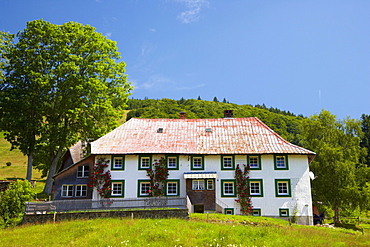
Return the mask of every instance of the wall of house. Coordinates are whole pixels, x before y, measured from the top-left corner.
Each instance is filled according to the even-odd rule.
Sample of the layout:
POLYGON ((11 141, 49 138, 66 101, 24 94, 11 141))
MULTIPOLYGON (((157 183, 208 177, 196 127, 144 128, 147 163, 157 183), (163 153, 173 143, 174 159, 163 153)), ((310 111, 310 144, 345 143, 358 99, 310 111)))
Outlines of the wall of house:
MULTIPOLYGON (((250 179, 262 179, 263 191, 263 196, 259 197, 252 197, 253 208, 260 210, 262 216, 281 217, 281 209, 288 211, 288 215, 281 218, 287 219, 294 215, 299 216, 300 223, 305 224, 312 224, 312 205, 309 172, 308 159, 306 155, 288 155, 288 170, 276 170, 274 163, 274 155, 261 155, 261 170, 250 170, 250 179), (285 179, 290 181, 290 195, 286 197, 276 197, 276 179, 285 179)), ((217 178, 215 181, 215 192, 217 200, 222 203, 222 207, 233 209, 235 215, 239 213, 239 205, 235 201, 236 197, 224 197, 222 191, 222 181, 234 179, 235 169, 229 170, 225 170, 221 169, 221 155, 204 155, 204 169, 200 171, 212 171, 217 173, 217 178)), ((111 171, 112 180, 125 180, 124 198, 134 198, 138 197, 138 180, 148 180, 145 170, 138 170, 139 155, 125 155, 124 171, 111 171)), ((186 181, 184 178, 184 172, 191 172, 196 170, 191 170, 191 159, 189 155, 179 155, 179 170, 170 170, 168 179, 179 179, 180 197, 186 197, 186 181)), ((247 155, 234 155, 234 163, 242 165, 247 163, 247 155)), ((152 155, 152 161, 161 157, 165 157, 165 155, 152 155)), ((95 158, 104 157, 112 161, 112 156, 108 155, 104 156, 98 156, 95 158)), ((97 198, 97 193, 95 192, 93 198, 97 198)))
POLYGON ((91 199, 92 197, 92 193, 93 193, 91 188, 87 187, 87 195, 82 197, 78 197, 75 192, 77 184, 78 185, 87 185, 90 181, 90 177, 94 164, 95 160, 93 156, 90 156, 90 157, 77 164, 76 164, 64 172, 60 174, 54 178, 54 200, 60 200, 83 199, 91 199), (82 166, 81 165, 89 166, 89 177, 82 178, 78 178, 77 175, 78 166, 82 166), (74 190, 72 196, 62 196, 62 191, 63 185, 72 185, 74 190))

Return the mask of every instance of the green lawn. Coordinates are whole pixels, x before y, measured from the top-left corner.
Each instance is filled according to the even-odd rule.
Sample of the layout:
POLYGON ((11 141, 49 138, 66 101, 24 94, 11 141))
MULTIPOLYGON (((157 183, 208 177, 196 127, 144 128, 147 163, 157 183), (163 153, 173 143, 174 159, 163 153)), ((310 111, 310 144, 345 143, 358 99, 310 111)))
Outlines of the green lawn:
POLYGON ((370 246, 370 235, 350 230, 322 228, 322 227, 290 225, 285 221, 261 217, 232 216, 217 214, 192 214, 190 220, 174 219, 134 219, 126 218, 83 220, 37 225, 28 225, 0 230, 0 246, 370 246))
MULTIPOLYGON (((20 178, 25 180, 27 168, 27 156, 25 156, 17 149, 10 151, 11 146, 10 143, 5 140, 2 132, 0 132, 0 180, 15 179, 20 178), (6 165, 7 162, 11 162, 11 166, 6 165)), ((37 170, 33 169, 33 179, 37 180, 41 179, 41 173, 37 170)))

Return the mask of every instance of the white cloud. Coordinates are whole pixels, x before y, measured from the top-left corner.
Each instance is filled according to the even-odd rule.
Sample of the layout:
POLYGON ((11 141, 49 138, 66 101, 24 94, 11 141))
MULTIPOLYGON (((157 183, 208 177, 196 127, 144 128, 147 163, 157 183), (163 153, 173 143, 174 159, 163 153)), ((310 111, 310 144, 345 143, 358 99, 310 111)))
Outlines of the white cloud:
POLYGON ((179 87, 175 89, 178 90, 185 90, 183 91, 188 90, 192 90, 206 86, 206 84, 196 84, 198 85, 189 86, 179 87))
POLYGON ((209 2, 206 0, 177 0, 182 3, 186 6, 187 10, 180 13, 177 17, 179 19, 184 23, 186 24, 197 21, 199 18, 199 14, 201 10, 203 7, 207 7, 209 6, 209 2))
POLYGON ((149 31, 152 32, 156 32, 157 30, 153 28, 150 28, 149 31))
POLYGON ((168 78, 165 77, 160 75, 154 75, 149 78, 149 80, 140 86, 140 89, 167 89, 165 88, 173 87, 174 83, 173 81, 168 78))
POLYGON ((176 82, 169 78, 162 75, 153 75, 144 83, 139 85, 136 80, 133 83, 136 89, 148 90, 155 91, 164 91, 168 92, 169 90, 180 91, 186 91, 193 90, 207 86, 204 83, 191 85, 192 84, 187 83, 186 85, 180 84, 176 82))
POLYGON ((110 38, 112 34, 113 33, 109 32, 105 34, 106 37, 110 39, 110 38))

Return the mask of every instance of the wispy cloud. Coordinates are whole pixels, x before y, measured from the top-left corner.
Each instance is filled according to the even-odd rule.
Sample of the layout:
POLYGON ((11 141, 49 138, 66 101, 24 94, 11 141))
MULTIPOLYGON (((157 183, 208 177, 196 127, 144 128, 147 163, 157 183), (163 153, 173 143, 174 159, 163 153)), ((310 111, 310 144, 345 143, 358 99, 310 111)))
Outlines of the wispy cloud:
POLYGON ((110 38, 112 34, 113 33, 109 32, 104 35, 109 39, 110 39, 110 38))
POLYGON ((209 2, 206 0, 177 0, 182 3, 186 6, 187 10, 180 13, 180 14, 176 17, 182 21, 182 23, 189 24, 187 23, 196 22, 199 18, 199 14, 201 10, 203 7, 207 7, 209 6, 209 2))
POLYGON ((172 80, 161 75, 154 75, 150 77, 149 80, 140 86, 140 89, 160 89, 164 89, 169 87, 173 87, 175 83, 172 80))
POLYGON ((188 91, 197 89, 205 86, 207 85, 203 83, 197 84, 186 83, 186 85, 177 82, 163 75, 152 75, 147 81, 141 84, 137 80, 133 81, 133 85, 135 86, 135 89, 137 89, 155 91, 178 91, 188 91))
POLYGON ((184 90, 182 91, 188 90, 192 90, 206 86, 206 84, 202 84, 204 83, 200 84, 194 85, 183 86, 185 87, 179 87, 175 89, 177 90, 184 90))
POLYGON ((153 28, 150 28, 149 31, 152 32, 156 32, 157 30, 153 28))

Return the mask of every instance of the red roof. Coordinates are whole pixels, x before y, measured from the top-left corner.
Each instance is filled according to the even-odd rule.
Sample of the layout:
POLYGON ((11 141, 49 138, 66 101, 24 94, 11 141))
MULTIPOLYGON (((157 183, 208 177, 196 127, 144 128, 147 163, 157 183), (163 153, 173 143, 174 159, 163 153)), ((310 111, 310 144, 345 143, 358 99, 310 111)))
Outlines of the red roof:
POLYGON ((143 153, 174 154, 305 154, 313 157, 315 153, 286 141, 256 117, 249 118, 230 118, 208 119, 141 119, 133 118, 106 135, 93 142, 91 147, 92 154, 139 154, 143 153))

